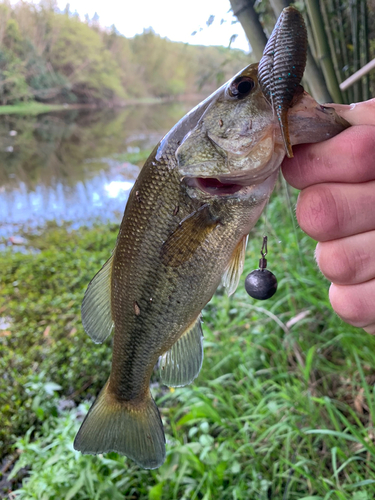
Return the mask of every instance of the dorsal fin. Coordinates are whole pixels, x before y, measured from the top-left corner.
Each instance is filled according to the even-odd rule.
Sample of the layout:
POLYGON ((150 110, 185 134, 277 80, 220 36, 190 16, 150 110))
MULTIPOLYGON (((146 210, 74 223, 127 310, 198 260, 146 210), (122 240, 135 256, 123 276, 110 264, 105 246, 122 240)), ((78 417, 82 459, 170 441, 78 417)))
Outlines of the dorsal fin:
POLYGON ((228 296, 234 293, 238 285, 239 280, 241 275, 243 271, 248 235, 245 235, 240 241, 237 245, 229 263, 222 277, 222 284, 226 287, 228 296))
POLYGON ((162 383, 168 386, 175 387, 183 386, 192 382, 199 375, 203 360, 203 337, 200 314, 196 320, 164 355, 160 357, 159 366, 160 375, 162 383))
POLYGON ((82 323, 86 332, 92 339, 96 343, 102 343, 110 334, 113 327, 113 323, 111 311, 111 277, 113 258, 113 254, 91 281, 88 286, 85 293, 81 308, 82 323))

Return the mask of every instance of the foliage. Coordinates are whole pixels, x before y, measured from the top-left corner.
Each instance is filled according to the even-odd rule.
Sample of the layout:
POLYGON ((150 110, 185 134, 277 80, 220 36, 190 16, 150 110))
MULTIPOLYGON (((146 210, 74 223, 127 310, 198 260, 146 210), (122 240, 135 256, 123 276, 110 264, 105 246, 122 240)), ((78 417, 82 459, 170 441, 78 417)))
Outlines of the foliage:
POLYGON ((96 19, 82 21, 68 10, 60 13, 54 2, 41 2, 37 5, 20 1, 12 7, 7 0, 0 0, 0 104, 9 104, 32 100, 65 103, 105 103, 120 104, 131 98, 158 97, 169 98, 203 91, 206 95, 238 71, 249 62, 248 57, 241 51, 215 47, 199 47, 170 41, 159 36, 150 29, 132 39, 120 35, 114 26, 109 29, 101 29, 96 19))
POLYGON ((105 381, 110 361, 110 348, 107 344, 93 350, 91 340, 84 334, 80 321, 80 305, 85 287, 97 270, 98 263, 106 261, 115 242, 117 228, 113 227, 103 233, 98 227, 81 233, 51 226, 42 236, 31 236, 30 242, 35 252, 25 255, 21 253, 3 252, 0 257, 2 271, 0 279, 1 297, 6 297, 6 301, 0 306, 12 320, 11 334, 0 336, 0 371, 3 375, 0 380, 0 411, 2 418, 0 433, 1 448, 5 450, 13 433, 23 433, 38 417, 33 408, 33 399, 35 395, 31 389, 25 390, 26 385, 35 373, 47 372, 51 380, 60 385, 66 395, 78 393, 90 386, 89 393, 95 394, 105 381), (92 367, 101 365, 104 369, 92 371, 92 367))
MULTIPOLYGON (((269 222, 269 268, 279 276, 279 291, 264 305, 249 298, 243 290, 243 279, 236 294, 229 299, 220 288, 204 312, 205 358, 201 374, 190 386, 167 392, 154 382, 153 389, 166 427, 167 439, 167 461, 157 471, 142 471, 128 460, 113 453, 95 457, 81 455, 72 449, 72 441, 83 415, 81 406, 67 411, 67 403, 77 403, 98 391, 109 372, 110 343, 95 346, 85 335, 80 324, 78 311, 84 287, 96 270, 103 264, 115 240, 115 228, 99 226, 92 230, 68 231, 64 228, 53 228, 30 240, 39 253, 23 255, 9 252, 2 255, 0 264, 4 270, 1 293, 9 298, 2 313, 12 318, 11 335, 1 338, 2 354, 6 358, 1 370, 8 376, 1 390, 10 406, 7 413, 7 430, 19 435, 16 446, 22 453, 14 471, 26 466, 31 470, 16 498, 66 498, 89 499, 95 498, 180 499, 300 499, 370 500, 373 496, 375 477, 374 413, 375 339, 361 331, 342 323, 330 309, 327 297, 327 282, 318 272, 313 261, 313 242, 298 231, 296 236, 284 195, 281 191, 272 200, 267 211, 269 222), (23 433, 32 423, 34 427, 22 438, 23 433), (51 394, 45 397, 46 385, 51 394)), ((253 234, 249 244, 244 275, 252 269, 258 258, 263 230, 262 224, 253 234)))
POLYGON ((54 42, 51 46, 46 58, 56 72, 65 76, 70 81, 71 89, 80 102, 99 100, 108 101, 126 98, 126 93, 121 84, 119 68, 109 51, 104 47, 100 33, 83 23, 76 17, 70 17, 66 15, 55 15, 52 19, 57 35, 54 42))

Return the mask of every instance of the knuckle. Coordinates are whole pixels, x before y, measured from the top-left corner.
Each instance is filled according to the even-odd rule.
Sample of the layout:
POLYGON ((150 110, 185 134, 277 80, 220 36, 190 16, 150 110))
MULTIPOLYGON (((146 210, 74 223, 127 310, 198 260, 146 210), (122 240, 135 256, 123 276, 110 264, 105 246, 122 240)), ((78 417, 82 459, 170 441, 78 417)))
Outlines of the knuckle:
POLYGON ((364 329, 366 332, 372 335, 375 335, 375 323, 372 324, 367 326, 364 329))
POLYGON ((354 326, 365 326, 363 323, 363 308, 361 302, 351 293, 350 286, 343 286, 332 284, 329 291, 329 297, 332 307, 338 316, 348 323, 354 326))
POLYGON ((296 211, 296 216, 301 228, 308 234, 315 239, 322 241, 329 239, 329 234, 339 225, 336 203, 331 190, 329 186, 322 184, 309 187, 301 192, 298 201, 296 211))
POLYGON ((374 161, 375 139, 375 126, 357 126, 348 130, 343 145, 343 157, 348 159, 346 161, 351 163, 356 174, 357 182, 363 182, 374 178, 374 161))
POLYGON ((353 248, 344 242, 338 240, 334 241, 324 242, 319 244, 319 250, 316 254, 317 263, 321 271, 327 279, 337 284, 352 284, 357 282, 361 274, 364 270, 368 261, 368 255, 360 248, 353 248))
POLYGON ((317 262, 321 271, 326 278, 335 283, 341 284, 351 277, 352 272, 350 259, 348 259, 345 252, 341 252, 337 245, 333 242, 320 243, 319 253, 317 253, 317 262))

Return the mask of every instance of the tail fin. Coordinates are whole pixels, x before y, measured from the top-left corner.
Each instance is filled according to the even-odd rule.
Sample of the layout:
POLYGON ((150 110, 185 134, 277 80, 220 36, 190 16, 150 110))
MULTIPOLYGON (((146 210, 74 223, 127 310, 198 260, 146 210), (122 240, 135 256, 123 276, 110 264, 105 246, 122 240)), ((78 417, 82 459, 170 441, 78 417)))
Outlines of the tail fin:
POLYGON ((141 406, 135 406, 128 402, 120 402, 107 393, 108 381, 107 383, 90 409, 78 432, 74 442, 75 449, 87 454, 96 454, 114 451, 127 456, 146 469, 154 469, 162 465, 165 459, 165 439, 163 426, 157 406, 151 396, 141 406))

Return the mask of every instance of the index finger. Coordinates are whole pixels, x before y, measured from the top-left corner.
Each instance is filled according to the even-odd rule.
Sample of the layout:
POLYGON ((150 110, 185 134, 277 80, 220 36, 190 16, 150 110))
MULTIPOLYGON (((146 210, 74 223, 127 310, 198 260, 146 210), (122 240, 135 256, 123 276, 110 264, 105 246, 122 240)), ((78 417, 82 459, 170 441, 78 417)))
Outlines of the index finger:
POLYGON ((297 146, 293 147, 294 158, 284 160, 282 167, 283 173, 288 183, 297 188, 302 189, 313 184, 328 182, 343 182, 351 183, 366 182, 375 179, 375 98, 370 101, 348 106, 342 105, 334 105, 338 113, 354 125, 335 137, 321 143, 297 146))

